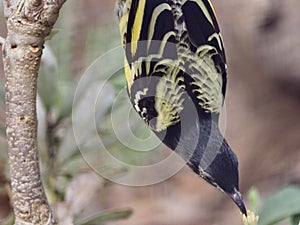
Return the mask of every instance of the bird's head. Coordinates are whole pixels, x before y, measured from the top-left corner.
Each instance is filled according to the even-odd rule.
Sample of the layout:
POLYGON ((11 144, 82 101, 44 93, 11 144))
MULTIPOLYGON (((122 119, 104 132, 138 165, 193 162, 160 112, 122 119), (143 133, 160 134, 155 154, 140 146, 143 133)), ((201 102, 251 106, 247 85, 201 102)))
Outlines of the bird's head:
POLYGON ((239 191, 239 183, 238 162, 236 156, 227 143, 223 137, 220 145, 217 141, 213 141, 212 145, 208 144, 206 148, 203 152, 201 159, 198 165, 199 175, 209 183, 227 194, 234 202, 238 207, 243 214, 247 215, 246 207, 245 207, 241 193, 239 191))
POLYGON ((210 120, 202 121, 196 126, 191 126, 183 132, 187 138, 182 138, 182 143, 179 147, 178 153, 182 155, 182 152, 187 152, 187 149, 191 149, 191 140, 197 140, 196 146, 189 155, 190 156, 187 160, 187 163, 190 168, 202 178, 210 184, 227 194, 235 203, 243 214, 247 214, 246 208, 244 204, 242 196, 239 191, 239 182, 238 161, 236 156, 221 133, 216 122, 210 120))

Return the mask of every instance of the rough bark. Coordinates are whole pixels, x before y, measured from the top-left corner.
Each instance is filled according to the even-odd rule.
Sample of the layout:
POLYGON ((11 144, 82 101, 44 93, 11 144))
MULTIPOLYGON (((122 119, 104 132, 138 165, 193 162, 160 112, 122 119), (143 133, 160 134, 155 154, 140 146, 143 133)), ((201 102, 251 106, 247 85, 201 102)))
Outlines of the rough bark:
POLYGON ((39 158, 37 146, 37 129, 36 106, 37 82, 38 72, 44 43, 58 17, 59 11, 65 0, 4 0, 4 13, 7 25, 7 35, 2 47, 6 85, 6 130, 9 149, 9 158, 12 192, 12 201, 16 220, 15 225, 42 224, 54 224, 53 215, 45 194, 41 180, 39 165, 39 158))

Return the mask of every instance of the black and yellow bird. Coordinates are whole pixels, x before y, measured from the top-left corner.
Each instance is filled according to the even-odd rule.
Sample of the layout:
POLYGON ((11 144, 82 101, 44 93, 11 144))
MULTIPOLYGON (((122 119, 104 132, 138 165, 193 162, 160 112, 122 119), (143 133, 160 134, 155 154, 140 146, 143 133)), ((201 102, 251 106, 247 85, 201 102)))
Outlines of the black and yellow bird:
POLYGON ((134 108, 160 139, 170 148, 181 156, 192 170, 209 183, 229 195, 243 214, 247 214, 239 189, 238 160, 221 133, 218 126, 218 120, 223 104, 226 88, 227 77, 225 53, 221 35, 213 7, 210 0, 118 0, 116 6, 119 19, 121 37, 124 45, 125 55, 125 73, 129 96, 134 108))

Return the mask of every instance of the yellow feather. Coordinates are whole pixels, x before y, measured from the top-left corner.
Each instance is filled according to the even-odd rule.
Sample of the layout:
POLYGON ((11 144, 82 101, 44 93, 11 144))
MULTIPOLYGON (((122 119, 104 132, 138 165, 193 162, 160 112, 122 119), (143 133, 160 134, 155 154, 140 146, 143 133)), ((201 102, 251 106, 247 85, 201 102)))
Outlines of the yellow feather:
POLYGON ((129 13, 127 12, 120 20, 119 24, 120 32, 122 40, 122 43, 125 44, 126 44, 125 36, 126 30, 127 32, 127 28, 129 13))
POLYGON ((130 67, 125 57, 124 60, 124 66, 125 76, 127 84, 128 91, 130 94, 130 91, 132 84, 134 80, 134 77, 130 67))
POLYGON ((216 17, 216 14, 213 6, 211 2, 211 0, 208 0, 209 3, 216 17))
POLYGON ((137 50, 137 46, 139 39, 142 27, 144 11, 145 10, 146 0, 140 0, 139 3, 136 13, 132 30, 131 42, 131 52, 133 56, 135 55, 137 50))
MULTIPOLYGON (((154 9, 152 17, 150 22, 149 29, 148 40, 153 40, 152 39, 155 31, 155 26, 158 18, 162 13, 163 11, 167 10, 171 11, 172 9, 167 3, 163 3, 154 9)), ((151 42, 149 41, 148 44, 148 50, 151 42)))

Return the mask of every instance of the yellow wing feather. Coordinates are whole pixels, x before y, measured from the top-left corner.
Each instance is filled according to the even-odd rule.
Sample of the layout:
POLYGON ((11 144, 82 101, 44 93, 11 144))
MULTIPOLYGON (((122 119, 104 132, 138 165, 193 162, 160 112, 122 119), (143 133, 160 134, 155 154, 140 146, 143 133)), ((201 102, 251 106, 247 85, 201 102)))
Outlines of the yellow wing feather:
POLYGON ((131 50, 131 54, 134 55, 136 54, 138 43, 141 32, 143 21, 144 12, 146 3, 146 0, 140 0, 137 9, 136 13, 132 30, 131 43, 132 41, 131 50))

